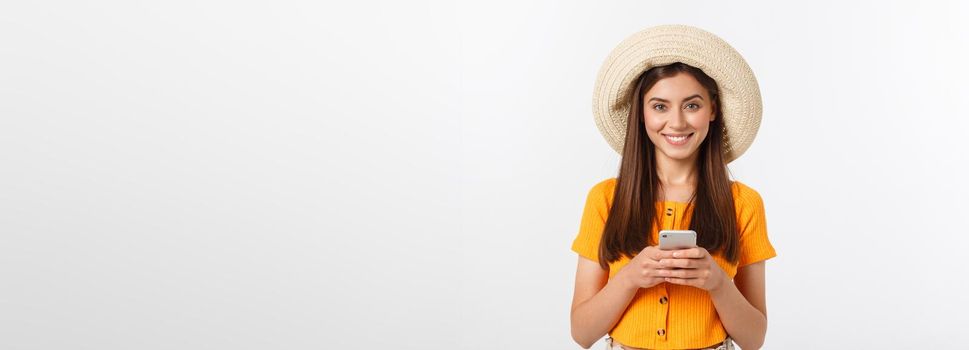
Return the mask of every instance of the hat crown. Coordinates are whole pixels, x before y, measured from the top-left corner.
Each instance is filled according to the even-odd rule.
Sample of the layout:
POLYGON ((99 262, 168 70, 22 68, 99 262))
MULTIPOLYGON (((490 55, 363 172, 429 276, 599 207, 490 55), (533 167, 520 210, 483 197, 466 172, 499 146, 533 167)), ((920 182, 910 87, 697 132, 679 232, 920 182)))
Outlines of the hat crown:
POLYGON ((667 24, 647 28, 629 36, 613 49, 599 70, 593 93, 593 113, 597 128, 612 148, 621 155, 623 148, 632 93, 637 78, 644 72, 654 67, 680 62, 698 68, 716 81, 720 91, 721 109, 725 134, 723 138, 724 161, 728 163, 740 157, 751 145, 758 131, 762 115, 762 104, 759 86, 753 72, 739 52, 721 38, 708 31, 696 27, 679 24, 667 24))

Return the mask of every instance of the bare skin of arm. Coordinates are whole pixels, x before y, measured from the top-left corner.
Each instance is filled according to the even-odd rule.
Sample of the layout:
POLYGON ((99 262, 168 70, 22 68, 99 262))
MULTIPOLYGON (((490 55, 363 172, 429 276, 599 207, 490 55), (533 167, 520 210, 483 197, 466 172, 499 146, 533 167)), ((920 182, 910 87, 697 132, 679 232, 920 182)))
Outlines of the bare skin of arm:
POLYGON ((608 279, 609 271, 601 268, 598 263, 580 255, 577 269, 575 286, 571 314, 571 331, 573 339, 583 348, 587 349, 600 339, 614 326, 637 292, 637 288, 632 288, 623 280, 619 278, 608 279))
POLYGON ((610 279, 608 270, 602 269, 597 262, 580 256, 576 274, 576 282, 571 313, 571 331, 573 339, 581 346, 587 349, 614 327, 640 288, 649 288, 664 281, 659 271, 667 268, 661 266, 658 260, 661 254, 657 247, 651 246, 644 249, 633 258, 610 279))
POLYGON ((661 254, 660 265, 682 268, 678 270, 659 270, 660 274, 666 276, 666 282, 691 286, 703 289, 709 293, 724 328, 733 340, 744 349, 759 349, 763 344, 767 329, 765 283, 765 261, 739 267, 733 281, 726 274, 711 258, 708 252, 702 248, 691 248, 685 250, 665 252, 661 254))
POLYGON ((596 262, 580 256, 577 269, 575 292, 572 305, 571 318, 572 337, 582 347, 588 349, 614 326, 640 288, 648 288, 659 283, 666 282, 694 286, 708 291, 723 325, 730 337, 744 349, 759 349, 763 344, 766 332, 765 262, 761 261, 739 268, 734 280, 730 280, 703 248, 695 248, 682 251, 659 251, 652 247, 647 247, 611 279, 607 278, 609 270, 603 270, 596 262), (681 268, 674 272, 673 267, 681 268))
POLYGON ((728 334, 744 349, 759 349, 763 344, 767 330, 765 283, 765 262, 762 261, 739 268, 732 284, 729 280, 721 287, 709 293, 723 325, 728 334))

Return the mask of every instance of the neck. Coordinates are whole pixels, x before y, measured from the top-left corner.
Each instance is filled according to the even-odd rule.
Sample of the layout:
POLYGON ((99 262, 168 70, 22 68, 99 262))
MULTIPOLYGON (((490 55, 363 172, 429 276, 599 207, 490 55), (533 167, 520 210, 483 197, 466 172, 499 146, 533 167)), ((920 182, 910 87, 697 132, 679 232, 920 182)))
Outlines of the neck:
POLYGON ((661 184, 667 186, 681 186, 686 185, 693 186, 696 182, 698 166, 697 165, 698 152, 696 152, 688 158, 680 160, 667 157, 661 152, 655 151, 656 158, 657 172, 658 178, 661 184))

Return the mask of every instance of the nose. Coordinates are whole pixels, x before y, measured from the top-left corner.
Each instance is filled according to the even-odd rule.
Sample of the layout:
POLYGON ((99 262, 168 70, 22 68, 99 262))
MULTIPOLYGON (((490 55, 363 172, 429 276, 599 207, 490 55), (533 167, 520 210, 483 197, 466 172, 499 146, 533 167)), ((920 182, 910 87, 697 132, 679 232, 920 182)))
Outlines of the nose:
POLYGON ((686 128, 687 124, 686 117, 682 109, 678 109, 672 116, 668 123, 668 126, 673 129, 682 129, 686 128))

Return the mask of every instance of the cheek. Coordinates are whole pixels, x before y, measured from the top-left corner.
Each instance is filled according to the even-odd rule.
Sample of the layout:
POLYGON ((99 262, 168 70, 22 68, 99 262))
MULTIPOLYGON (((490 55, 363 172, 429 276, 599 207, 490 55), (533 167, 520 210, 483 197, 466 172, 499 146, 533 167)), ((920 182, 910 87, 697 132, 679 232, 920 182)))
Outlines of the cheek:
POLYGON ((652 134, 658 133, 658 131, 662 128, 663 122, 658 118, 650 116, 647 113, 644 117, 644 124, 647 131, 652 134))
POLYGON ((701 129, 697 128, 697 136, 700 136, 696 139, 697 144, 703 143, 709 136, 709 127, 704 127, 701 129))
POLYGON ((711 125, 711 121, 709 117, 701 116, 695 116, 697 117, 689 119, 689 123, 698 134, 706 135, 708 133, 710 125, 711 125))

